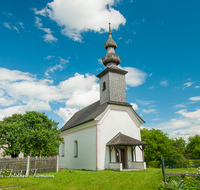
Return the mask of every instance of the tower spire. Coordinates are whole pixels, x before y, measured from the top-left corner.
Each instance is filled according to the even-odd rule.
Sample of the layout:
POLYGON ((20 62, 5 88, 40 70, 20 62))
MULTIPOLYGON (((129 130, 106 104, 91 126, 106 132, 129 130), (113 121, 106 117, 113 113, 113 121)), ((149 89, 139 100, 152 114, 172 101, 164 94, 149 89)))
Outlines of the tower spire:
POLYGON ((107 67, 108 66, 113 65, 118 66, 116 65, 120 64, 121 61, 119 56, 115 53, 115 48, 116 50, 117 46, 116 42, 112 39, 111 24, 109 21, 109 31, 108 36, 109 36, 107 41, 104 45, 104 46, 107 51, 107 53, 102 59, 103 64, 107 67))

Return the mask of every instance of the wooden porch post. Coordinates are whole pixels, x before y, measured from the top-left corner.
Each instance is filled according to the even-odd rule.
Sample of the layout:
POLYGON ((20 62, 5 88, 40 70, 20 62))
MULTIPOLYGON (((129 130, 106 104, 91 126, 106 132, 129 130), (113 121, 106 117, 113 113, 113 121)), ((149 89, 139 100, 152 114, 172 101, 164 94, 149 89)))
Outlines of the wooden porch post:
POLYGON ((144 155, 143 146, 142 148, 139 146, 138 146, 142 152, 143 161, 144 163, 144 155))
POLYGON ((113 148, 112 146, 109 146, 109 153, 110 163, 111 161, 111 152, 113 148))
POLYGON ((121 153, 120 146, 118 147, 117 146, 115 147, 118 151, 119 153, 119 162, 121 162, 121 153))

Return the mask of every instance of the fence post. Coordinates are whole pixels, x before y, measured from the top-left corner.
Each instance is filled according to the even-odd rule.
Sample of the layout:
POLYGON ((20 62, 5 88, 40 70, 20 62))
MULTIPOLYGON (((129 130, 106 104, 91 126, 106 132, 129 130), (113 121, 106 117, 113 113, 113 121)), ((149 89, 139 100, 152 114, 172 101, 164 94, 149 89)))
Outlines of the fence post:
POLYGON ((164 183, 166 183, 165 175, 165 171, 164 160, 163 156, 161 154, 161 161, 162 171, 164 183))
POLYGON ((59 155, 57 155, 57 165, 56 172, 58 172, 59 166, 59 155))
POLYGON ((26 176, 30 175, 29 174, 30 160, 30 156, 27 156, 27 163, 26 172, 26 176))

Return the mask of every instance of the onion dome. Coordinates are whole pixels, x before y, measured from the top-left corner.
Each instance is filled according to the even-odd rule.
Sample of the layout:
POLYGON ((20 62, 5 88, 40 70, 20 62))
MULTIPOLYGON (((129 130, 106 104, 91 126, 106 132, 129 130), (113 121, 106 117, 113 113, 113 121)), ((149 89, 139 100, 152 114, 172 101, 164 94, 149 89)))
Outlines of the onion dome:
POLYGON ((112 39, 112 35, 110 23, 109 24, 109 31, 108 35, 109 35, 107 42, 104 45, 105 49, 107 50, 107 54, 102 58, 102 61, 105 66, 114 65, 119 65, 121 61, 120 57, 115 53, 115 48, 116 50, 117 46, 116 42, 112 39))

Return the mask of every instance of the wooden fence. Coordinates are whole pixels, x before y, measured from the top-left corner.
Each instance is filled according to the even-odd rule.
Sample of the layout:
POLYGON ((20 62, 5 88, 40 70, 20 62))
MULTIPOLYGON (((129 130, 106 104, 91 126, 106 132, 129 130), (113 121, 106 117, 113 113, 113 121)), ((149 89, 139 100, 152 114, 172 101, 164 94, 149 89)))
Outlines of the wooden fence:
POLYGON ((20 173, 27 176, 30 174, 32 174, 37 171, 37 173, 57 172, 58 172, 58 164, 59 158, 58 156, 46 157, 33 157, 27 156, 29 157, 21 158, 1 158, 0 161, 0 172, 4 170, 7 171, 11 171, 12 169, 12 172, 20 173))

